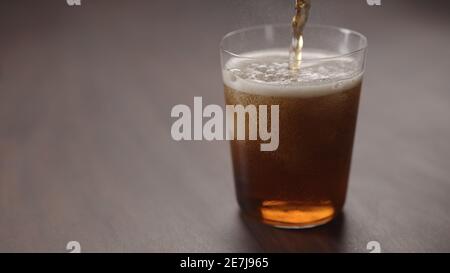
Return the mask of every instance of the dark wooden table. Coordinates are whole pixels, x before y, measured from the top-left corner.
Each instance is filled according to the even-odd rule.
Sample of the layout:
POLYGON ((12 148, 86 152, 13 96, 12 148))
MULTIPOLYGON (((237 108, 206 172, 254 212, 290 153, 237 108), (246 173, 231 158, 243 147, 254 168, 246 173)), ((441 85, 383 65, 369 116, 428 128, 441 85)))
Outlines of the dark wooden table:
POLYGON ((80 241, 83 251, 234 252, 261 251, 368 252, 366 246, 369 241, 378 241, 385 252, 450 251, 450 31, 449 4, 444 1, 382 1, 382 7, 369 7, 364 0, 335 1, 315 0, 311 22, 349 27, 366 34, 370 42, 370 50, 362 98, 348 199, 344 214, 331 224, 315 229, 300 231, 280 230, 261 225, 241 216, 235 200, 228 144, 223 142, 174 142, 170 134, 170 109, 177 104, 192 104, 194 95, 203 96, 204 103, 223 103, 218 44, 222 35, 234 29, 261 23, 288 22, 292 12, 291 1, 208 1, 84 1, 80 7, 69 7, 64 0, 44 1, 14 1, 0 0, 0 251, 48 251, 65 252, 67 241, 80 241))

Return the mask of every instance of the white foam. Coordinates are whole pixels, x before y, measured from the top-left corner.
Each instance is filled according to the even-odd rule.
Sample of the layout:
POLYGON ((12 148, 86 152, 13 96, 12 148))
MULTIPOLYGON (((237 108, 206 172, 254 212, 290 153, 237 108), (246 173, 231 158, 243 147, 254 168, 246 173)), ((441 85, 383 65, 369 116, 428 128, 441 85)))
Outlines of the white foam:
POLYGON ((282 96, 311 97, 327 95, 349 89, 359 84, 362 78, 362 73, 357 61, 349 57, 332 58, 334 55, 328 52, 313 50, 304 50, 303 55, 303 62, 300 70, 296 72, 289 69, 289 56, 287 50, 277 49, 251 52, 243 54, 246 58, 238 57, 233 57, 226 63, 223 72, 224 83, 230 88, 246 93, 269 96, 282 96))

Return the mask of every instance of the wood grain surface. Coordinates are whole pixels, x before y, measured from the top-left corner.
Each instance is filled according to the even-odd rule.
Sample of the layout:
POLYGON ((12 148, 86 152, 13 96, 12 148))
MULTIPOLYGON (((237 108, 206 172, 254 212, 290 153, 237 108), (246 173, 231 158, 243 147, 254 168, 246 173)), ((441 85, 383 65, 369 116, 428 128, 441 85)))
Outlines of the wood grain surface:
POLYGON ((378 241, 385 252, 425 252, 450 251, 450 94, 449 85, 450 5, 444 1, 382 0, 382 7, 370 7, 363 1, 314 0, 311 22, 352 28, 367 35, 370 45, 356 138, 348 198, 343 215, 328 225, 315 229, 300 231, 279 230, 259 224, 241 215, 235 200, 228 143, 222 142, 174 142, 170 134, 170 109, 177 104, 193 105, 193 96, 203 96, 204 103, 224 104, 218 45, 221 37, 231 30, 260 23, 288 22, 292 14, 292 1, 247 0, 211 1, 207 0, 173 1, 82 1, 81 7, 70 7, 63 1, 0 0, 0 252, 66 252, 67 241, 80 241, 83 252, 167 252, 368 252, 366 246, 369 241, 378 241))

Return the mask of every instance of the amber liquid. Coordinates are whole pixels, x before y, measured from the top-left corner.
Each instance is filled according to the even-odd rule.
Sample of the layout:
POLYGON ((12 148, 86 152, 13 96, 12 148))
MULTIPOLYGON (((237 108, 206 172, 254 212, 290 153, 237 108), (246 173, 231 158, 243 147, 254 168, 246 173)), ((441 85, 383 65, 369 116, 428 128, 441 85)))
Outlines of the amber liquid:
POLYGON ((273 226, 292 228, 310 227, 326 223, 335 217, 341 210, 344 205, 350 168, 353 143, 361 86, 360 82, 347 89, 325 95, 313 97, 282 97, 264 96, 237 91, 225 85, 225 96, 227 105, 269 105, 279 105, 279 148, 273 152, 260 152, 260 141, 231 141, 231 148, 237 198, 243 211, 273 226))

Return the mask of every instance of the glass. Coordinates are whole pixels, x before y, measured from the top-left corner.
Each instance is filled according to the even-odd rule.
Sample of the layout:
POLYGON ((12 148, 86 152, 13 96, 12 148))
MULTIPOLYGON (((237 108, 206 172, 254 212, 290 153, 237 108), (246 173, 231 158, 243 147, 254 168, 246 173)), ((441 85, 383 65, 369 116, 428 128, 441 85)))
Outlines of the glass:
POLYGON ((268 152, 259 150, 261 140, 230 140, 236 194, 239 205, 246 214, 259 219, 269 225, 285 228, 307 228, 327 223, 339 214, 345 202, 357 116, 367 44, 366 38, 357 32, 337 27, 309 25, 304 29, 304 57, 301 69, 296 71, 287 69, 289 47, 292 37, 291 25, 263 25, 231 32, 224 37, 221 43, 221 59, 226 101, 226 105, 256 105, 279 106, 279 145, 277 150, 268 152), (270 80, 273 75, 276 79, 270 80))

